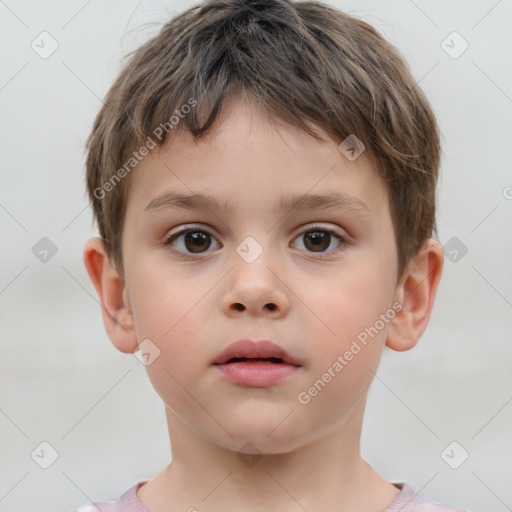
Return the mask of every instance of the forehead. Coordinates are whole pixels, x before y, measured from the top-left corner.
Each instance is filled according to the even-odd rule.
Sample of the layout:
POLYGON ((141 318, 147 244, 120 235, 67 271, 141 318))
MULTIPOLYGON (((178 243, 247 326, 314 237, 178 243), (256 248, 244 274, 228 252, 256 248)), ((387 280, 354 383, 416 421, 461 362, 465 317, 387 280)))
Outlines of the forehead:
POLYGON ((200 194, 214 196, 228 209, 243 206, 258 214, 270 207, 277 210, 287 204, 286 196, 309 193, 319 195, 327 193, 344 194, 367 205, 374 214, 383 213, 387 205, 387 192, 367 152, 363 152, 356 160, 350 161, 341 153, 338 147, 341 141, 335 141, 324 132, 317 130, 323 140, 317 140, 302 130, 270 117, 263 111, 243 98, 235 98, 226 103, 210 134, 196 142, 189 132, 177 130, 165 143, 143 159, 132 173, 126 214, 145 211, 146 207, 168 191, 189 195, 200 194))

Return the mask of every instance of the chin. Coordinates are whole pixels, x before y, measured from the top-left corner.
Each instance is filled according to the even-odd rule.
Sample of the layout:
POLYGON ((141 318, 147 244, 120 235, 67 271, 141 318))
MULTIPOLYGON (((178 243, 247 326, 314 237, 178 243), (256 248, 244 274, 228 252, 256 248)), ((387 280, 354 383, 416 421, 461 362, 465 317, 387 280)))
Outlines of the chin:
POLYGON ((237 452, 256 455, 261 454, 284 454, 295 450, 301 447, 305 442, 305 432, 299 432, 289 424, 281 418, 277 421, 253 421, 249 424, 246 422, 236 425, 232 422, 225 428, 231 433, 233 437, 226 436, 221 444, 226 448, 237 452))

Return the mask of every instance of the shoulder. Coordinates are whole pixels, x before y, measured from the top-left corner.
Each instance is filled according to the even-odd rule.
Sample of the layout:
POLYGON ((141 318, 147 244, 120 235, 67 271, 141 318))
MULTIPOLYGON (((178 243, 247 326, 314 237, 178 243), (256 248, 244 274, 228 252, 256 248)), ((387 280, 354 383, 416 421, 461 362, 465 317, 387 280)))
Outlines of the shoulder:
POLYGON ((402 490, 401 491, 394 501, 382 512, 469 512, 471 511, 445 505, 433 500, 428 499, 414 492, 414 491, 407 483, 401 483, 399 484, 393 484, 402 490))
POLYGON ((150 512, 147 508, 142 505, 137 498, 136 492, 138 488, 146 482, 146 480, 138 482, 119 497, 118 499, 101 501, 79 507, 72 512, 150 512))
POLYGON ((73 510, 73 512, 112 512, 119 511, 118 505, 116 501, 108 500, 110 501, 102 501, 93 503, 88 505, 84 505, 78 508, 73 510))

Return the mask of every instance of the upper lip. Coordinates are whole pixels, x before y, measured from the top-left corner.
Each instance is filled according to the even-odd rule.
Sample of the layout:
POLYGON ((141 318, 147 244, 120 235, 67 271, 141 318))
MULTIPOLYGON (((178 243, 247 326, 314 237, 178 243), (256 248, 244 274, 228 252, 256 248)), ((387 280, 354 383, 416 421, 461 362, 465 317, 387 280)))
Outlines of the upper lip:
POLYGON ((294 364, 292 365, 300 366, 299 362, 278 345, 268 340, 262 340, 256 341, 247 339, 243 339, 234 342, 227 346, 219 355, 216 359, 213 364, 224 364, 233 358, 275 358, 280 359, 285 363, 294 364))

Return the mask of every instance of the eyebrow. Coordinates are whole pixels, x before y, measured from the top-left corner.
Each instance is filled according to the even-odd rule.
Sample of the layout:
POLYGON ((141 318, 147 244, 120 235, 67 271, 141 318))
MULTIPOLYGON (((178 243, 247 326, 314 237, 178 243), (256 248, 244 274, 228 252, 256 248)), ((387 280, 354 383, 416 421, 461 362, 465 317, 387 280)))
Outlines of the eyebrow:
MULTIPOLYGON (((373 212, 366 204, 356 197, 343 193, 338 193, 333 192, 322 194, 301 194, 282 197, 275 210, 282 213, 294 209, 334 209, 356 214, 364 215, 368 215, 373 212)), ((213 196, 205 194, 186 194, 172 191, 168 191, 155 198, 146 206, 145 211, 154 211, 169 208, 178 208, 190 210, 204 209, 221 211, 229 213, 229 200, 225 200, 220 202, 213 196)))

